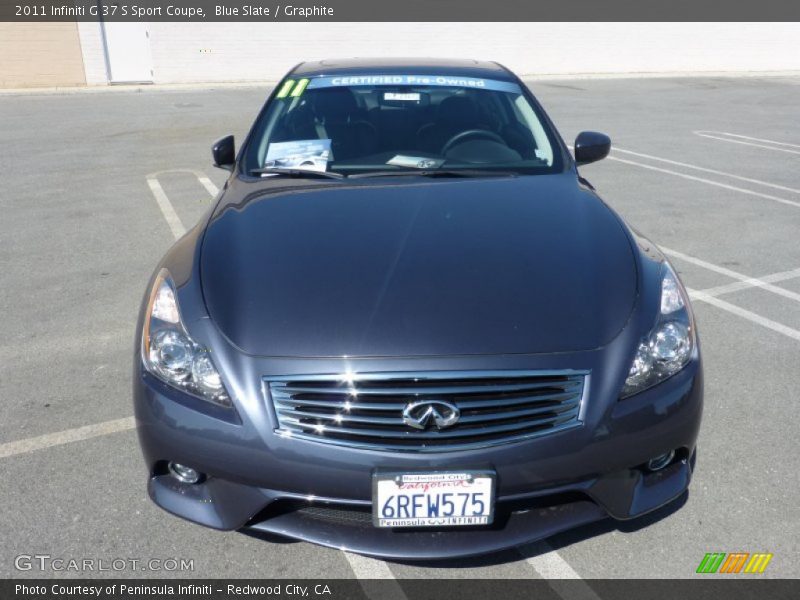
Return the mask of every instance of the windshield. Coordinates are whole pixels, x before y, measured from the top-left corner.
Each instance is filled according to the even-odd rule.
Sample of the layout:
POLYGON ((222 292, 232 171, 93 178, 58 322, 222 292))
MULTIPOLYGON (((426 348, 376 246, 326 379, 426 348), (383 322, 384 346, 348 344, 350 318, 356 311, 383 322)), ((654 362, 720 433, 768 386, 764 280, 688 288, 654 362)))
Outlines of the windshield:
POLYGON ((282 81, 276 94, 256 124, 243 158, 243 171, 252 175, 273 176, 288 169, 334 173, 346 176, 397 171, 452 172, 458 170, 474 173, 498 170, 518 174, 550 173, 560 168, 561 160, 553 135, 516 82, 440 75, 361 75, 346 77, 324 76, 282 81))

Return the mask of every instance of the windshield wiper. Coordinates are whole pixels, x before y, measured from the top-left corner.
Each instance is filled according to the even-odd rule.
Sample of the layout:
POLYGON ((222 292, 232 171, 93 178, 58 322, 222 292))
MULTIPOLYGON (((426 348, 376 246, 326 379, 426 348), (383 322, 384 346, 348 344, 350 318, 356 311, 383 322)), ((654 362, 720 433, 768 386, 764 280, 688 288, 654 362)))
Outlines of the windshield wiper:
POLYGON ((444 178, 449 177, 517 177, 518 173, 511 171, 468 169, 447 169, 443 170, 391 170, 368 172, 348 176, 353 179, 360 178, 383 177, 415 176, 435 178, 440 177, 444 178))
POLYGON ((345 175, 336 172, 324 171, 318 171, 307 169, 280 167, 267 167, 250 170, 250 175, 273 174, 286 175, 292 177, 304 178, 302 177, 315 178, 343 179, 345 175))

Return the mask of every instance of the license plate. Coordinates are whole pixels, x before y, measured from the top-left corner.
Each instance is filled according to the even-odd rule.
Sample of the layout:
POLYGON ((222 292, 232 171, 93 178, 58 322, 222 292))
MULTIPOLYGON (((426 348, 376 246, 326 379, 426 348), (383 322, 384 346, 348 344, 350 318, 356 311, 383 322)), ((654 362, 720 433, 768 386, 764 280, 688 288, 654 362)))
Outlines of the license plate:
POLYGON ((373 476, 373 522, 375 526, 387 528, 406 527, 440 527, 488 525, 493 522, 495 475, 492 471, 456 471, 450 472, 376 472, 373 476))

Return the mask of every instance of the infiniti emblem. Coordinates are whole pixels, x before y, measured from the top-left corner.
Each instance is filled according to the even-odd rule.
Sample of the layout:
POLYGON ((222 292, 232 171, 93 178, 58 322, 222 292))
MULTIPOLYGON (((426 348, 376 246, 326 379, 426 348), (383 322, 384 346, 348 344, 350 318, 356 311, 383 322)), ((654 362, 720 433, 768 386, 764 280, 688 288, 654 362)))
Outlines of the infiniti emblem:
POLYGON ((452 426, 456 424, 460 417, 460 411, 457 406, 448 402, 436 400, 425 400, 408 403, 405 407, 402 414, 404 423, 407 425, 416 429, 426 429, 432 420, 437 429, 444 429, 452 426))

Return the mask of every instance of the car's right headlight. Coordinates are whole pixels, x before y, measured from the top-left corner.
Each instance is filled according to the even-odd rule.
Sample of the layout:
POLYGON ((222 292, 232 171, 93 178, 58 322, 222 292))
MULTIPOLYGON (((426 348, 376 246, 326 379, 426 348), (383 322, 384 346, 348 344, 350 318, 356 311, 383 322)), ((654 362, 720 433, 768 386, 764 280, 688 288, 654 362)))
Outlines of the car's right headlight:
POLYGON ((209 350, 192 339, 187 332, 180 315, 174 283, 166 270, 162 270, 156 278, 151 293, 146 313, 143 329, 141 354, 144 367, 153 375, 169 385, 202 399, 221 406, 231 407, 231 399, 214 364, 209 350))
POLYGON ((640 343, 637 349, 621 394, 622 398, 638 393, 659 383, 681 370, 691 359, 696 341, 693 321, 689 309, 689 302, 686 293, 670 265, 665 260, 662 278, 659 315, 654 327, 640 343))

